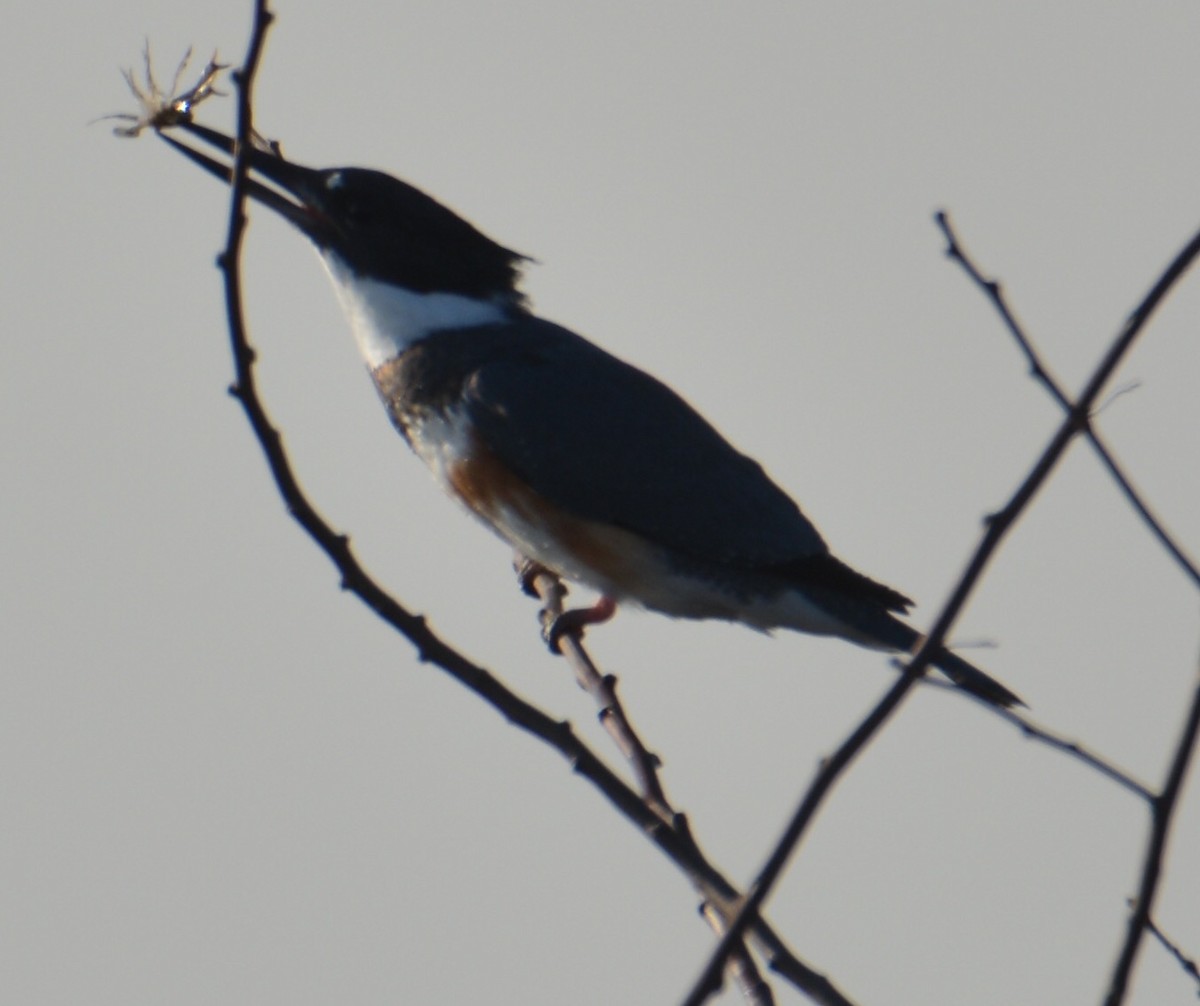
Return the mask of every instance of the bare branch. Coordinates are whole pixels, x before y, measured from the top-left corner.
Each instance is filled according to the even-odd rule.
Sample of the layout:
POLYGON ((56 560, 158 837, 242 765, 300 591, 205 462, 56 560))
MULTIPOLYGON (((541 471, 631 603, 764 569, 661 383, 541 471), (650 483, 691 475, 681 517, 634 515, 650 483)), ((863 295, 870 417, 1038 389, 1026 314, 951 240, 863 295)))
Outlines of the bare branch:
POLYGON ((1067 739, 1033 722, 1030 718, 1012 710, 999 709, 1004 718, 1017 725, 1026 738, 1036 740, 1077 759, 1109 779, 1148 801, 1154 800, 1154 794, 1147 786, 1086 748, 1079 742, 1067 739))
MULTIPOLYGON (((616 693, 617 678, 612 675, 602 675, 584 648, 579 633, 564 635, 560 642, 561 651, 572 667, 579 685, 592 696, 600 710, 599 719, 616 744, 622 755, 631 765, 646 803, 670 822, 675 816, 658 777, 659 759, 646 748, 633 728, 616 693)), ((544 627, 563 613, 566 588, 558 577, 547 570, 539 568, 529 577, 529 586, 543 602, 541 617, 544 627)))
MULTIPOLYGON (((1008 306, 997 281, 986 279, 963 250, 945 212, 938 212, 936 220, 948 242, 947 255, 959 263, 973 281, 984 291, 1029 362, 1031 371, 1068 414, 1068 423, 1074 418, 1126 498, 1150 530, 1196 586, 1200 588, 1200 571, 1154 516, 1086 417, 1107 373, 1111 371, 1176 280, 1188 268, 1200 249, 1199 234, 1180 252, 1128 320, 1106 358, 1077 403, 1073 403, 1049 373, 1023 329, 1008 306)), ((1152 808, 1152 830, 1143 862, 1141 884, 1129 918, 1127 934, 1116 963, 1105 1000, 1106 1006, 1117 1006, 1123 1001, 1132 969, 1144 933, 1154 928, 1149 916, 1160 875, 1166 840, 1181 784, 1200 729, 1200 683, 1193 697, 1190 714, 1180 737, 1164 789, 1157 794, 1076 745, 1053 737, 1010 711, 997 710, 1020 725, 1026 733, 1070 753, 1145 798, 1152 808)), ((1177 958, 1188 963, 1176 950, 1177 958)))
POLYGON ((1118 1006, 1123 1002, 1134 963, 1144 934, 1149 925, 1171 823, 1188 766, 1200 733, 1200 674, 1198 674, 1189 711, 1172 759, 1162 791, 1152 802, 1152 828, 1143 862, 1141 882, 1128 922, 1126 938, 1117 959, 1104 1002, 1105 1006, 1118 1006))
MULTIPOLYGON (((788 827, 776 845, 734 919, 684 1001, 685 1006, 700 1006, 719 985, 723 964, 751 916, 761 906, 820 803, 840 773, 893 712, 909 688, 917 681, 944 643, 946 636, 1004 537, 1050 475, 1077 434, 1089 431, 1089 416, 1097 398, 1165 296, 1200 253, 1200 233, 1196 234, 1163 272, 1126 321, 1093 372, 1075 403, 1068 406, 1066 417, 1005 507, 990 517, 980 543, 924 640, 897 682, 815 778, 788 827)), ((946 220, 945 213, 938 213, 938 222, 946 220)))
MULTIPOLYGON (((741 991, 744 1000, 754 1006, 774 1006, 775 1001, 771 988, 762 977, 751 956, 743 944, 739 944, 730 954, 727 969, 733 981, 741 991)), ((717 935, 721 936, 725 929, 725 916, 708 902, 703 902, 700 907, 700 914, 709 924, 717 935)))
MULTIPOLYGON (((1156 939, 1165 950, 1177 961, 1184 972, 1196 981, 1198 988, 1198 994, 1200 994, 1200 968, 1195 960, 1184 953, 1175 942, 1168 938, 1156 924, 1153 919, 1148 917, 1146 921, 1146 928, 1156 939)), ((1131 899, 1130 906, 1134 905, 1131 899)))
POLYGON ((914 659, 883 697, 835 753, 822 764, 795 812, 721 939, 710 955, 708 962, 683 1002, 685 1006, 701 1006, 709 996, 719 990, 721 975, 728 957, 739 943, 742 934, 769 894, 823 800, 844 771, 891 715, 923 673, 935 650, 925 647, 924 664, 914 659))
MULTIPOLYGON (((1049 372, 1024 329, 1008 306, 999 282, 985 277, 962 247, 946 213, 940 211, 934 217, 947 242, 946 255, 960 265, 969 277, 986 295, 1028 361, 1031 375, 1042 384, 1059 405, 1070 414, 1074 404, 1049 372)), ((1152 533, 1196 586, 1200 588, 1200 569, 1175 541, 1139 494, 1097 431, 1089 423, 1084 430, 1088 441, 1128 501, 1152 533)), ((1119 389, 1114 395, 1129 389, 1119 389)))
MULTIPOLYGON (((572 667, 580 686, 589 693, 600 707, 600 720, 634 771, 647 807, 658 815, 690 845, 696 858, 704 862, 704 855, 692 835, 685 815, 671 807, 658 776, 660 760, 648 750, 633 728, 616 693, 616 676, 600 674, 577 634, 562 637, 560 648, 572 667)), ((843 1004, 845 1000, 837 989, 784 948, 758 919, 750 925, 749 933, 773 970, 821 1004, 843 1004)), ((708 880, 698 883, 694 873, 693 884, 704 899, 700 911, 720 937, 742 901, 742 896, 731 888, 718 892, 708 880)), ((762 979, 744 945, 740 941, 729 957, 728 971, 745 996, 751 1002, 773 1002, 769 988, 762 979)), ((558 578, 544 569, 536 569, 528 578, 528 587, 545 602, 540 615, 544 627, 561 615, 566 588, 558 578)))
MULTIPOLYGON (((1069 739, 1033 721, 1028 715, 1014 709, 1000 708, 976 698, 981 706, 996 713, 1019 729, 1026 739, 1037 741, 1072 757, 1148 802, 1152 802, 1156 795, 1151 788, 1077 741, 1069 739)), ((965 693, 951 682, 935 678, 927 678, 923 683, 928 687, 943 689, 961 697, 965 693)))

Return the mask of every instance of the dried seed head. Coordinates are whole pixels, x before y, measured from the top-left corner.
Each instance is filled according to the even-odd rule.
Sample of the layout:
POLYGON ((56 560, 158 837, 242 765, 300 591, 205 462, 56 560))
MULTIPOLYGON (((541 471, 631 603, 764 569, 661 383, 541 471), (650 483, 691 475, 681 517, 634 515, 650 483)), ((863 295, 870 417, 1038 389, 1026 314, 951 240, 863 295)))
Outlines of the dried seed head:
POLYGON ((195 107, 214 94, 223 94, 215 88, 215 82, 221 71, 228 68, 228 64, 219 64, 216 52, 205 66, 197 83, 190 88, 179 93, 180 83, 192 56, 192 48, 188 48, 177 68, 169 88, 163 91, 154 76, 148 40, 143 53, 143 80, 139 82, 132 69, 122 71, 125 80, 140 107, 140 114, 118 113, 102 117, 97 121, 115 119, 132 123, 127 126, 114 127, 114 134, 123 137, 137 137, 145 128, 162 129, 190 120, 195 107))

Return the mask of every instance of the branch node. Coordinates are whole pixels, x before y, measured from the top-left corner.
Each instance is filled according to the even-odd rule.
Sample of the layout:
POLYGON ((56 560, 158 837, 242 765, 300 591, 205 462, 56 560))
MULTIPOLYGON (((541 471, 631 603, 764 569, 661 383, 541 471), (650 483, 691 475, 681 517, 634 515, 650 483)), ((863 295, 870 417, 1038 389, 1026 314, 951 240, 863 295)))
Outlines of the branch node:
POLYGON ((692 837, 689 820, 685 812, 680 811, 675 813, 672 818, 672 824, 675 830, 692 842, 692 837))

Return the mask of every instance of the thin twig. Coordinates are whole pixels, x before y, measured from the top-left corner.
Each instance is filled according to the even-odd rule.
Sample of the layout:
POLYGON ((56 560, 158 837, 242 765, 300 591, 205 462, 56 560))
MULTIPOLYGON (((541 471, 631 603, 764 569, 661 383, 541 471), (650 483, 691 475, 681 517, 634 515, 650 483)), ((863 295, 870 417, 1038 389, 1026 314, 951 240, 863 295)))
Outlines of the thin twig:
POLYGON ((1155 797, 1149 787, 1135 779, 1128 773, 1116 767, 1112 763, 1090 751, 1079 742, 1065 738, 1034 722, 1029 718, 1011 709, 997 709, 998 713, 1019 727, 1023 735, 1069 755, 1145 800, 1152 801, 1155 797))
POLYGON ((1168 937, 1156 924, 1152 918, 1148 917, 1146 921, 1146 928, 1156 939, 1165 950, 1177 961, 1184 972, 1196 981, 1198 988, 1198 994, 1200 994, 1200 968, 1195 960, 1184 953, 1177 944, 1168 937))
POLYGON ((1118 1006, 1123 1002, 1132 970, 1143 936, 1149 925, 1171 823, 1188 766, 1200 733, 1200 675, 1198 673, 1189 712, 1182 730, 1161 792, 1152 802, 1152 827, 1143 861, 1141 881, 1128 922, 1127 933, 1116 962, 1104 1002, 1105 1006, 1118 1006))
MULTIPOLYGON (((572 668, 580 687, 590 694, 600 709, 599 719, 633 770, 647 806, 694 845, 686 817, 671 806, 659 777, 660 759, 649 750, 634 729, 616 692, 617 677, 601 673, 586 650, 580 633, 566 633, 559 640, 560 651, 572 668)), ((535 567, 529 572, 524 561, 515 563, 526 585, 544 603, 539 615, 545 632, 563 613, 567 589, 559 577, 543 568, 535 567)), ((760 974, 744 944, 740 943, 729 956, 728 973, 747 1001, 765 1006, 774 1002, 773 994, 760 974)), ((717 902, 702 890, 701 914, 720 937, 725 931, 727 918, 732 915, 741 899, 722 898, 717 902)), ((697 845, 695 855, 704 856, 697 845)))
MULTIPOLYGON (((1069 739, 1033 721, 1028 715, 1013 709, 997 707, 977 698, 979 704, 1017 727, 1025 738, 1039 742, 1070 756, 1148 802, 1152 802, 1156 795, 1151 788, 1111 762, 1093 752, 1080 742, 1069 739)), ((942 689, 960 696, 965 693, 951 682, 928 677, 923 683, 927 687, 942 689)))
POLYGON ((705 967, 684 1000, 684 1006, 701 1006, 709 996, 719 990, 721 975, 728 957, 736 948, 751 919, 758 912, 823 801, 843 772, 891 715, 922 674, 933 650, 926 655, 925 666, 914 660, 835 753, 822 764, 795 812, 728 927, 709 957, 705 967))
MULTIPOLYGON (((1006 710, 999 712, 1019 723, 1028 736, 1034 736, 1084 760, 1098 770, 1136 792, 1150 802, 1153 826, 1143 862, 1141 884, 1129 918, 1126 937, 1114 968, 1105 1000, 1106 1006, 1118 1006, 1124 999, 1132 969, 1144 932, 1154 928, 1149 916, 1160 876, 1165 846, 1182 779, 1195 746, 1200 717, 1200 688, 1199 684, 1164 787, 1158 794, 1074 744, 1061 742, 1006 710)), ((935 218, 947 241, 947 253, 985 293, 1029 362, 1031 372, 1071 418, 1090 408, 1100 384, 1093 378, 1079 403, 1073 403, 1049 373, 1031 341, 1009 307, 997 281, 986 279, 963 249, 945 213, 939 212, 935 218)), ((1165 529, 1133 486, 1094 428, 1085 422, 1082 430, 1126 498, 1156 538, 1196 586, 1200 587, 1200 570, 1165 529)), ((1176 258, 1130 318, 1113 350, 1129 345, 1158 303, 1195 257, 1199 234, 1176 258)), ((1114 368, 1119 355, 1110 353, 1109 360, 1114 368)))
MULTIPOLYGON (((675 816, 658 776, 660 759, 647 749, 632 726, 616 693, 617 680, 615 675, 602 675, 583 646, 581 634, 567 632, 559 641, 560 650, 574 671, 579 685, 592 696, 600 709, 599 720, 631 766, 646 803, 670 822, 675 816)), ((547 570, 539 569, 529 577, 529 586, 543 602, 541 617, 545 627, 563 613, 566 588, 558 577, 547 570)))
POLYGON ((837 752, 845 755, 831 775, 820 771, 749 892, 742 907, 683 1002, 687 1006, 700 1006, 719 985, 724 959, 736 943, 750 917, 761 906, 824 795, 831 789, 836 777, 897 706, 909 687, 921 676, 939 649, 1000 543, 1059 462, 1073 438, 1089 429, 1089 416, 1097 398, 1170 289, 1200 254, 1200 233, 1196 234, 1167 267, 1125 322, 1045 448, 1007 504, 990 517, 980 542, 929 632, 895 686, 837 752))
MULTIPOLYGON (((1043 385, 1064 411, 1070 413, 1073 407, 1070 398, 1050 373, 1026 332, 1008 305, 998 281, 986 277, 966 253, 945 212, 940 210, 934 217, 947 242, 946 255, 959 264, 971 280, 984 292, 1026 358, 1032 376, 1043 385)), ((1168 532, 1133 485, 1097 431, 1089 425, 1084 431, 1089 443, 1130 504, 1152 533, 1196 586, 1200 588, 1200 569, 1168 532)))
MULTIPOLYGON (((743 943, 731 952, 727 968, 733 982, 741 991, 744 1000, 754 1006, 774 1006, 775 999, 771 988, 762 977, 752 957, 746 949, 743 943)), ((725 930, 725 916, 709 902, 703 902, 700 907, 700 913, 717 935, 721 936, 725 930)))

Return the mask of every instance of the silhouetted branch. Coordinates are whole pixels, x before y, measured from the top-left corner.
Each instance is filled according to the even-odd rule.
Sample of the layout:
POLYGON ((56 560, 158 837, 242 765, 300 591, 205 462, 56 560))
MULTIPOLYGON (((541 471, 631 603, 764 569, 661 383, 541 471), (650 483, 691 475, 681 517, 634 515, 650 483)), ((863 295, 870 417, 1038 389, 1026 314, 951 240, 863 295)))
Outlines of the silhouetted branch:
MULTIPOLYGON (((648 750, 630 723, 616 692, 616 676, 600 674, 578 635, 564 635, 560 642, 562 652, 572 667, 580 686, 591 695, 600 708, 600 720, 632 768, 642 790, 642 796, 649 809, 656 813, 691 846, 695 856, 703 861, 704 856, 691 833, 686 816, 671 806, 658 777, 659 759, 648 750)), ((824 977, 817 974, 772 940, 765 940, 759 926, 751 925, 750 934, 774 970, 797 986, 818 1003, 843 1003, 843 997, 824 977)), ((743 943, 739 943, 729 957, 729 972, 749 1002, 772 1003, 770 990, 759 974, 743 943)), ((710 884, 696 885, 702 897, 701 913, 720 937, 741 901, 741 895, 732 890, 717 893, 710 884)), ((529 577, 528 585, 545 604, 540 614, 544 629, 563 613, 566 588, 555 575, 545 570, 538 570, 529 577)))
POLYGON ((684 1006, 701 1006, 709 996, 719 990, 721 974, 729 955, 734 952, 751 920, 761 907, 827 794, 844 771, 894 711, 923 673, 935 651, 927 648, 922 664, 915 658, 866 717, 830 758, 823 762, 797 809, 717 945, 700 975, 683 1001, 684 1006))
MULTIPOLYGON (((1033 377, 1041 383, 1060 406, 1070 414, 1074 404, 1049 372, 1025 331, 1007 304, 999 282, 985 277, 964 250, 945 212, 937 212, 935 220, 947 241, 946 255, 960 265, 969 277, 986 295, 1026 358, 1033 377)), ((1196 586, 1200 588, 1200 569, 1175 541, 1139 494, 1096 430, 1089 425, 1085 429, 1086 438, 1131 505, 1154 535, 1196 586)))
MULTIPOLYGON (((644 799, 651 808, 660 812, 668 822, 675 816, 658 777, 660 759, 646 748, 633 728, 616 693, 616 676, 601 674, 584 648, 579 633, 567 633, 559 641, 560 650, 574 671, 578 683, 593 699, 600 708, 599 719, 633 769, 644 799)), ((542 601, 541 620, 545 631, 564 611, 563 600, 568 590, 557 575, 539 567, 528 578, 528 586, 542 601)))
POLYGON ((1126 938, 1117 959, 1104 1002, 1106 1006, 1118 1006, 1123 1002, 1129 979, 1143 936, 1149 925, 1171 822, 1190 759, 1195 749, 1200 728, 1200 674, 1198 674, 1189 711, 1172 759, 1162 791, 1152 802, 1152 828, 1143 862, 1141 881, 1128 922, 1126 938))
MULTIPOLYGON (((1018 728, 1025 737, 1067 754, 1148 802, 1154 800, 1155 794, 1149 787, 1101 756, 1094 753, 1078 741, 1071 740, 1035 722, 1026 714, 1010 708, 1000 708, 981 699, 975 700, 988 711, 1000 716, 1018 728)), ((961 696, 965 693, 953 683, 934 678, 929 678, 924 681, 925 686, 945 690, 961 696)))
MULTIPOLYGON (((1186 955, 1156 924, 1149 916, 1146 920, 1146 928, 1156 939, 1165 950, 1175 959, 1186 974, 1196 981, 1198 988, 1198 995, 1200 995, 1200 968, 1195 960, 1186 955)), ((1131 898, 1131 907, 1133 902, 1131 898)))
MULTIPOLYGON (((989 516, 983 537, 926 637, 906 667, 902 677, 819 772, 748 893, 737 915, 683 1002, 685 1006, 700 1006, 719 986, 724 962, 751 916, 760 908, 825 795, 859 750, 884 723, 911 686, 920 677, 943 644, 948 633, 1004 537, 1050 475, 1077 434, 1090 432, 1089 417, 1097 398, 1170 289, 1200 253, 1200 232, 1195 235, 1163 272, 1126 321, 1092 373, 1075 403, 1065 402, 1067 415, 1006 506, 989 516)), ((938 212, 939 224, 947 220, 945 213, 938 212)), ((996 286, 983 281, 988 290, 996 286)))
POLYGON ((1027 716, 1009 709, 995 709, 1002 717, 1017 725, 1026 738, 1036 740, 1077 759, 1109 779, 1148 801, 1153 800, 1154 794, 1147 786, 1092 752, 1077 741, 1069 740, 1035 723, 1027 716))
MULTIPOLYGON (((1034 730, 1021 716, 1000 710, 1008 719, 1017 721, 1027 734, 1066 750, 1142 796, 1150 803, 1153 827, 1144 858, 1139 892, 1132 909, 1125 939, 1112 975, 1105 1001, 1106 1006, 1116 1006, 1123 1001, 1134 962, 1145 930, 1153 930, 1150 912, 1160 876, 1163 853, 1182 780, 1195 745, 1200 719, 1200 688, 1198 684, 1163 790, 1157 794, 1074 744, 1059 742, 1040 729, 1034 730)), ((965 253, 945 213, 939 212, 935 218, 948 243, 947 253, 985 293, 1028 360, 1031 372, 1048 390, 1070 418, 1082 421, 1081 429, 1135 511, 1196 586, 1200 588, 1200 570, 1169 535, 1126 476, 1086 417, 1104 379, 1098 371, 1077 403, 1073 403, 1049 373, 1024 330, 1008 306, 997 281, 986 279, 965 253)), ((1125 348, 1131 344, 1155 308, 1200 251, 1200 235, 1196 236, 1178 255, 1130 317, 1104 363, 1111 373, 1125 348)), ((1180 961, 1191 963, 1175 950, 1180 961)))
MULTIPOLYGON (((775 1001, 771 988, 762 977, 753 959, 743 944, 739 943, 730 954, 727 966, 727 970, 732 980, 741 991, 743 999, 754 1006, 774 1006, 775 1001)), ((717 935, 721 936, 725 930, 725 916, 708 902, 703 902, 700 907, 700 913, 717 935)))

